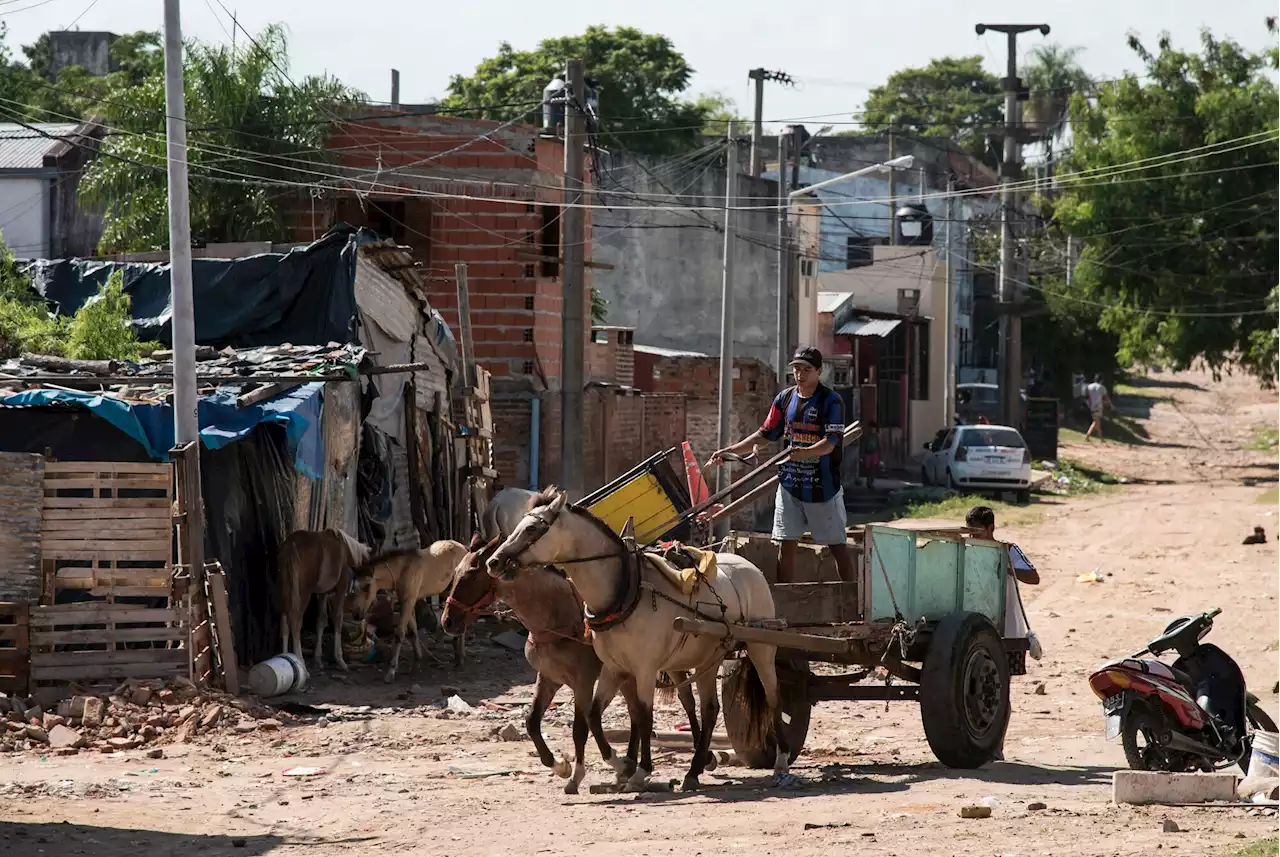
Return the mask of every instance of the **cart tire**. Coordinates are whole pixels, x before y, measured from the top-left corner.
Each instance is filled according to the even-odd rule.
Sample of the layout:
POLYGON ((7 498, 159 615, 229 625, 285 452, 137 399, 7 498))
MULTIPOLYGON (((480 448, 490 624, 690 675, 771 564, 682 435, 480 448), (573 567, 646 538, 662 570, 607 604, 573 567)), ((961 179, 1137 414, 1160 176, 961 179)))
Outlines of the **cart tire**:
POLYGON ((1010 684, 1009 666, 1000 635, 986 616, 971 612, 957 612, 944 617, 933 634, 923 664, 920 692, 922 722, 928 743, 939 761, 951 768, 974 769, 989 761, 1000 747, 1009 716, 1010 684))
MULTIPOLYGON (((743 681, 742 660, 726 661, 721 689, 722 707, 726 729, 732 748, 743 765, 755 769, 773 769, 776 761, 777 747, 772 735, 768 736, 763 743, 750 742, 745 738, 746 726, 746 712, 737 704, 739 685, 743 681)), ((807 687, 810 671, 807 662, 779 658, 776 663, 779 680, 779 693, 790 750, 790 761, 794 762, 804 745, 810 723, 811 707, 807 694, 807 687)))

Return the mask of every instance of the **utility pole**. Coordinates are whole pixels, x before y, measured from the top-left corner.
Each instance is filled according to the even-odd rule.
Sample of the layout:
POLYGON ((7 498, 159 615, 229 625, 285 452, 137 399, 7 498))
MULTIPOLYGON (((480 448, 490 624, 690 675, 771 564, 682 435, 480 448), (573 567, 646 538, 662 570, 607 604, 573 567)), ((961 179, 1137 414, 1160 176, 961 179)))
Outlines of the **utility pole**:
POLYGON ((788 134, 784 131, 778 135, 778 191, 777 234, 778 255, 777 264, 776 341, 775 371, 779 386, 784 386, 790 356, 787 352, 788 326, 787 311, 789 300, 789 272, 790 264, 788 220, 790 204, 787 187, 787 170, 788 134))
POLYGON ((956 289, 955 284, 954 246, 953 242, 955 214, 954 177, 948 174, 946 205, 945 249, 946 257, 945 263, 944 318, 945 331, 944 350, 944 387, 943 394, 944 426, 951 427, 954 417, 955 365, 956 361, 955 320, 956 289))
POLYGON ((171 332, 173 356, 175 447, 195 443, 195 460, 186 478, 186 521, 188 552, 185 558, 194 581, 200 580, 204 570, 204 521, 199 463, 198 400, 196 371, 186 125, 183 73, 183 48, 180 19, 179 0, 164 0, 164 53, 170 259, 171 275, 171 332))
MULTIPOLYGON (((722 302, 719 367, 719 395, 718 448, 723 449, 733 443, 732 406, 734 355, 734 303, 733 264, 734 258, 738 159, 734 123, 730 121, 727 128, 728 147, 727 151, 722 282, 722 302)), ((729 464, 721 464, 717 474, 717 491, 727 488, 731 481, 731 473, 729 464)), ((717 521, 717 537, 727 536, 729 528, 728 515, 717 521)))
POLYGON ((766 81, 778 82, 789 86, 794 84, 793 79, 784 72, 767 70, 763 68, 749 70, 749 77, 754 83, 754 119, 749 169, 752 177, 759 178, 763 171, 763 153, 762 148, 763 126, 763 88, 766 81))
POLYGON ((583 175, 585 124, 583 109, 585 94, 583 61, 572 59, 567 62, 565 118, 563 199, 562 280, 563 290, 561 372, 561 443, 562 479, 572 501, 585 495, 585 484, 582 453, 584 447, 583 428, 585 341, 584 317, 585 293, 584 212, 580 207, 585 200, 583 175))
MULTIPOLYGON (((889 223, 890 231, 890 245, 897 245, 898 239, 896 193, 896 170, 891 170, 888 177, 888 191, 890 211, 890 219, 889 223)), ((895 119, 891 117, 888 134, 888 160, 892 160, 897 156, 896 147, 895 119)))
POLYGON ((1074 247, 1074 240, 1072 236, 1067 236, 1066 251, 1066 266, 1065 277, 1067 286, 1073 285, 1073 276, 1075 264, 1074 247))
POLYGON ((1028 93, 1017 76, 1017 35, 1037 29, 1043 36, 1051 32, 1048 24, 980 24, 975 27, 977 35, 983 35, 988 29, 1007 35, 1007 71, 1001 85, 1005 95, 1005 132, 1003 142, 1003 157, 1000 170, 1001 192, 1001 245, 998 289, 1000 340, 999 368, 998 375, 1001 403, 1006 425, 1016 426, 1020 423, 1021 359, 1021 318, 1017 313, 1019 309, 1018 268, 1013 219, 1021 210, 1021 192, 1012 184, 1020 180, 1022 174, 1020 136, 1020 102, 1027 99, 1028 93))
POLYGON ((391 94, 390 103, 392 107, 399 107, 400 103, 400 70, 392 68, 391 71, 391 94))

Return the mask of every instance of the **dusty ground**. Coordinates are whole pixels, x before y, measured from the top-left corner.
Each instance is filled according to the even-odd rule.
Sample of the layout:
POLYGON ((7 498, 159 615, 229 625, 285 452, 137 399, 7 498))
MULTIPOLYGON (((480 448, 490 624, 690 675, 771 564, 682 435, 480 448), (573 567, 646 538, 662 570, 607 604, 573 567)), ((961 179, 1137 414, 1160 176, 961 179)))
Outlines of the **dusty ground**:
MULTIPOLYGON (((721 769, 694 795, 563 796, 559 782, 539 767, 527 743, 500 743, 491 733, 521 719, 530 677, 520 657, 481 641, 460 673, 429 667, 387 689, 370 667, 345 682, 323 682, 304 699, 311 704, 371 705, 370 712, 340 707, 338 722, 171 748, 160 762, 134 754, 61 758, 17 755, 0 758, 0 849, 13 855, 260 854, 324 857, 346 853, 483 855, 575 853, 817 855, 850 843, 867 855, 1152 855, 1158 850, 1187 855, 1217 855, 1277 829, 1273 810, 1110 807, 1110 773, 1124 762, 1120 747, 1102 740, 1099 707, 1085 685, 1085 672, 1105 658, 1138 649, 1174 615, 1223 607, 1212 639, 1236 656, 1271 714, 1277 711, 1277 504, 1259 501, 1276 483, 1276 454, 1246 450, 1256 426, 1277 424, 1276 399, 1239 380, 1215 383, 1203 375, 1159 376, 1119 403, 1147 436, 1129 444, 1066 445, 1063 455, 1141 481, 1123 489, 1039 504, 1039 522, 1002 531, 1039 564, 1045 584, 1024 590, 1030 618, 1048 653, 1015 687, 1014 714, 1004 761, 975 772, 947 771, 931 759, 914 707, 829 703, 818 707, 805 753, 795 769, 806 784, 792 793, 769 789, 767 780, 743 769, 721 769), (430 706, 449 685, 478 710, 451 717, 430 706), (961 821, 959 806, 994 798, 992 819, 961 821), (1239 542, 1256 523, 1266 528, 1270 542, 1257 548, 1239 542), (1097 568, 1107 575, 1104 583, 1079 583, 1076 576, 1097 568), (298 765, 324 769, 311 778, 282 775, 298 765), (1176 820, 1183 833, 1162 833, 1165 818, 1176 820), (1046 802, 1046 811, 1027 811, 1030 801, 1046 802), (482 699, 511 701, 480 708, 482 699)), ((554 747, 569 747, 565 711, 552 711, 546 731, 554 747)), ((658 764, 660 777, 680 777, 688 757, 670 753, 658 764)), ((675 710, 664 710, 658 728, 672 728, 684 719, 675 710)), ((611 780, 597 761, 587 782, 611 780)))

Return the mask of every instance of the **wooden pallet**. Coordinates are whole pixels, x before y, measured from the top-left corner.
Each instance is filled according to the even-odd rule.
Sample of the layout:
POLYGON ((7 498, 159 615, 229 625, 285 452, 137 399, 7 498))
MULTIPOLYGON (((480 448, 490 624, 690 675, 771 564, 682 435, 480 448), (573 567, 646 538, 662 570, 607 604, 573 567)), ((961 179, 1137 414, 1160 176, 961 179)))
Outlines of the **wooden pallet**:
POLYGON ((41 555, 44 578, 42 602, 55 603, 59 590, 87 590, 91 596, 112 600, 117 596, 168 597, 172 562, 172 470, 170 464, 109 462, 50 462, 45 467, 41 555))
POLYGON ((28 692, 29 658, 28 609, 27 604, 20 602, 0 602, 0 692, 25 696, 28 692))
POLYGON ((31 607, 29 613, 30 678, 33 686, 74 681, 86 685, 132 678, 165 678, 188 675, 189 652, 175 644, 187 641, 185 609, 170 607, 159 608, 101 602, 82 602, 73 604, 31 607))

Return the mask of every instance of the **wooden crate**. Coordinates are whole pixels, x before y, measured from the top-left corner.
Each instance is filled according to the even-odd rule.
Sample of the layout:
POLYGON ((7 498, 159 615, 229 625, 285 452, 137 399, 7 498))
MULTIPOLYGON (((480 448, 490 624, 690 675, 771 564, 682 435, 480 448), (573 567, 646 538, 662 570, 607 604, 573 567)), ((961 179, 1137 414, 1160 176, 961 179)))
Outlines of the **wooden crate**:
POLYGON ((28 692, 29 654, 28 621, 28 608, 25 602, 0 602, 0 692, 25 696, 28 692))
POLYGON ((124 596, 168 597, 172 564, 172 467, 163 463, 82 462, 52 462, 45 465, 41 553, 44 582, 41 601, 55 604, 59 590, 87 590, 91 596, 110 600, 124 596))
POLYGON ((174 645, 186 641, 188 633, 185 607, 159 608, 101 602, 82 602, 73 604, 31 607, 29 613, 30 678, 32 685, 54 684, 74 681, 84 685, 133 678, 164 678, 187 675, 189 671, 189 652, 174 645))

